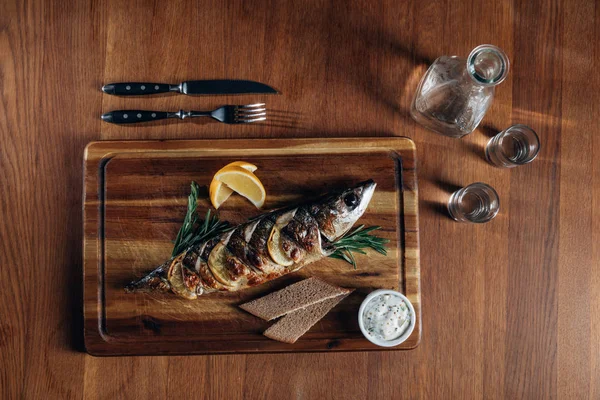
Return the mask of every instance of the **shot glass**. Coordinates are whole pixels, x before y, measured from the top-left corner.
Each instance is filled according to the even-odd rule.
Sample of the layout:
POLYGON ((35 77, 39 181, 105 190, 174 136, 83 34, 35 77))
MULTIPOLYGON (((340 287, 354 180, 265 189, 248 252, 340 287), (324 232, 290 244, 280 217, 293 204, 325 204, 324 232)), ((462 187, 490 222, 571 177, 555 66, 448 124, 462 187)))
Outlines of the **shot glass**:
POLYGON ((539 139, 535 131, 527 126, 520 124, 511 126, 489 140, 485 151, 487 160, 492 164, 500 168, 511 168, 528 163, 534 160, 539 152, 540 146, 539 139))
POLYGON ((474 183, 458 190, 451 195, 448 204, 448 210, 451 217, 458 222, 483 223, 488 222, 496 216, 499 210, 499 198, 495 190, 485 183, 474 183))

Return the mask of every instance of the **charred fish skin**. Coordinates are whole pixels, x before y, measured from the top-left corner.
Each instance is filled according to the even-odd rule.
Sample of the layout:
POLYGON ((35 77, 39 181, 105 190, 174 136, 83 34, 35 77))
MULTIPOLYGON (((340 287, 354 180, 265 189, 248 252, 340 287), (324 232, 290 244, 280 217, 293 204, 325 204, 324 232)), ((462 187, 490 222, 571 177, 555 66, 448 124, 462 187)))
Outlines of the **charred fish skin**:
MULTIPOLYGON (((228 289, 216 280, 214 276, 210 270, 206 261, 200 259, 198 264, 196 268, 198 276, 200 277, 203 286, 201 291, 204 293, 208 293, 216 291, 223 291, 228 289)), ((195 292, 200 292, 197 288, 195 292)))
POLYGON ((252 234, 249 234, 250 230, 253 233, 260 221, 256 221, 242 225, 239 228, 235 229, 227 244, 227 249, 236 257, 258 274, 264 273, 267 268, 267 261, 263 259, 256 254, 256 250, 252 248, 247 238, 251 240, 252 234))
POLYGON ((305 207, 299 207, 296 212, 293 219, 281 230, 283 234, 291 238, 303 248, 306 252, 311 253, 315 252, 322 253, 320 235, 318 224, 305 207))
POLYGON ((160 266, 143 278, 126 286, 126 292, 169 291, 186 299, 195 299, 198 295, 220 291, 235 291, 260 284, 297 270, 332 253, 335 249, 333 242, 345 234, 364 213, 372 197, 376 184, 370 180, 347 189, 326 195, 312 202, 264 214, 230 231, 191 248, 160 266), (268 248, 278 243, 282 255, 272 258, 268 248), (273 239, 273 230, 277 230, 278 242, 273 239), (288 257, 288 262, 284 258, 279 261, 284 265, 276 263, 282 257, 288 257))
POLYGON ((192 271, 196 270, 195 269, 196 263, 200 256, 197 251, 197 248, 192 248, 187 251, 184 256, 182 260, 182 266, 192 271))
POLYGON ((267 244, 271 231, 275 225, 275 219, 271 218, 271 216, 267 216, 262 218, 254 231, 249 243, 250 248, 251 250, 250 257, 256 257, 263 266, 271 263, 267 247, 267 244))

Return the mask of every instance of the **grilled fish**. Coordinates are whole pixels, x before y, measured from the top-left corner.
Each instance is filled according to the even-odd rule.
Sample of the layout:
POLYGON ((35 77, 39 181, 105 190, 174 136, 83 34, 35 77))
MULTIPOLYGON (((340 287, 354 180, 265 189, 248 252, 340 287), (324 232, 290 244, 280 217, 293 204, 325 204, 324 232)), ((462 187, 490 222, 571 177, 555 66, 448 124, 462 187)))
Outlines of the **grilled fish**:
POLYGON ((126 286, 126 292, 153 291, 169 291, 187 299, 196 299, 198 295, 220 291, 235 291, 254 286, 298 270, 304 266, 329 255, 335 251, 334 241, 346 233, 363 214, 371 200, 376 184, 370 180, 347 189, 327 194, 310 203, 266 213, 219 236, 194 246, 163 264, 141 279, 126 286))

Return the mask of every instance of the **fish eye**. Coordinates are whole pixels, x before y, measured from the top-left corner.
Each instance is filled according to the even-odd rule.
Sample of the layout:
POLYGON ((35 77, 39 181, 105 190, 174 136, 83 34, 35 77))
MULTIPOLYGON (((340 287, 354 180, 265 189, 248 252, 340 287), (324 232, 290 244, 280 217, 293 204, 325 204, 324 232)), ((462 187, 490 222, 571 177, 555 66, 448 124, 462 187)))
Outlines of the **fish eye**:
POLYGON ((348 207, 352 207, 353 208, 357 206, 359 202, 358 196, 353 192, 351 192, 344 197, 344 202, 348 207))

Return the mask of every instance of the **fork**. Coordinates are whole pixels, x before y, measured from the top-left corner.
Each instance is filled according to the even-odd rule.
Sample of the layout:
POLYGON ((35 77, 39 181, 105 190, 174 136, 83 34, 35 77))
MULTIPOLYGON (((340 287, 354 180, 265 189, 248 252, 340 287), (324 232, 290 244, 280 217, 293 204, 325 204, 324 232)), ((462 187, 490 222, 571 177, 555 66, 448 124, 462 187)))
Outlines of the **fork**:
POLYGON ((176 112, 151 111, 143 110, 117 110, 106 113, 100 117, 104 121, 119 124, 126 124, 152 121, 173 118, 183 119, 197 117, 210 117, 220 122, 230 124, 237 124, 257 122, 266 120, 266 112, 265 103, 257 103, 248 105, 226 105, 218 108, 212 111, 188 111, 180 110, 176 112))

